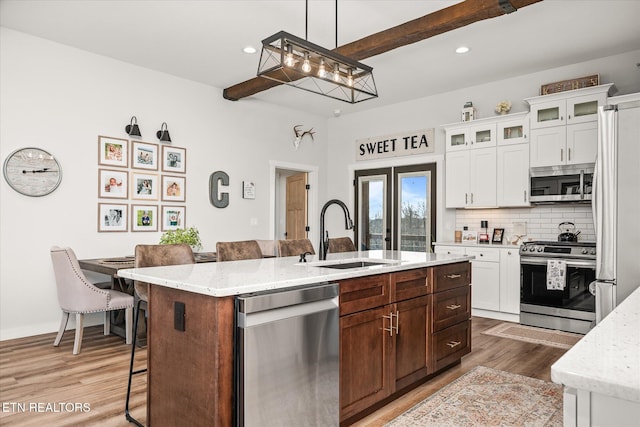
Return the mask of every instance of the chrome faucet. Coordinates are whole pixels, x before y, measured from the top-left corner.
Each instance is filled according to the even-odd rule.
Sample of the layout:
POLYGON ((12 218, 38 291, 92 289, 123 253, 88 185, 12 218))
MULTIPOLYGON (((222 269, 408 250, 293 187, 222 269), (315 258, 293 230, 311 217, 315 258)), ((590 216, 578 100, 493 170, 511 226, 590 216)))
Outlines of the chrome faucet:
POLYGON ((320 228, 321 226, 320 235, 319 258, 321 260, 326 260, 326 256, 328 248, 329 238, 329 234, 327 230, 325 233, 325 223, 324 221, 327 208, 332 205, 335 204, 339 205, 342 209, 344 213, 345 217, 345 229, 348 230, 353 229, 353 222, 350 217, 349 211, 345 203, 337 199, 332 199, 325 203, 321 211, 320 218, 320 228))

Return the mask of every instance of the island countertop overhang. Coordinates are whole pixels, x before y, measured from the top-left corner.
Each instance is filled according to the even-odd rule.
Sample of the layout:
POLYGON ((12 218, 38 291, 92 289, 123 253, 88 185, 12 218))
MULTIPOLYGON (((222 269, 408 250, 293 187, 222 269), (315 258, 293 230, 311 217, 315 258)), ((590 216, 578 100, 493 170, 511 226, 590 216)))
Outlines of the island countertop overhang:
POLYGON ((324 267, 318 264, 317 256, 308 257, 308 263, 300 263, 297 257, 280 257, 251 260, 205 263, 171 266, 124 269, 117 272, 120 277, 142 281, 175 289, 216 297, 224 297, 248 293, 274 290, 359 277, 468 261, 474 257, 463 255, 454 255, 401 251, 387 251, 377 250, 329 254, 325 263, 342 263, 354 260, 371 261, 382 261, 380 265, 343 269, 336 269, 324 267))

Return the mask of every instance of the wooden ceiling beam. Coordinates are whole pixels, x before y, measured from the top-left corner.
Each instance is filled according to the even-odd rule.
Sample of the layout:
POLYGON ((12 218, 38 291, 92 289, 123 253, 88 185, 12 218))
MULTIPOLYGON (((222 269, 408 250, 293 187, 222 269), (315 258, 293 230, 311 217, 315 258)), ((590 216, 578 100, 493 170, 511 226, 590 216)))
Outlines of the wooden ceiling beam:
MULTIPOLYGON (((516 10, 543 0, 466 0, 464 1, 413 20, 363 38, 339 47, 335 51, 343 55, 358 61, 378 55, 400 47, 408 45, 480 21, 506 14, 511 7, 516 10)), ((283 83, 260 77, 256 77, 223 90, 223 98, 230 100, 238 100, 253 95, 282 84, 283 83)))

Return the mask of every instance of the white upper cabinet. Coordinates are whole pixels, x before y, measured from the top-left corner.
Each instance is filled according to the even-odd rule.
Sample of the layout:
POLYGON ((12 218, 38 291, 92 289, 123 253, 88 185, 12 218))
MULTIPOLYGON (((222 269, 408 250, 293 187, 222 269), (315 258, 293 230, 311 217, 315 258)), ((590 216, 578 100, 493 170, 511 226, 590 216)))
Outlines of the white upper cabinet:
POLYGON ((613 84, 602 85, 525 99, 531 105, 530 122, 530 167, 566 165, 595 162, 595 156, 597 144, 597 110, 599 106, 606 104, 608 94, 613 84))
POLYGON ((529 113, 519 113, 514 115, 504 116, 506 120, 501 120, 497 122, 497 146, 511 144, 520 144, 529 142, 529 113))
POLYGON ((446 152, 452 151, 490 147, 495 146, 497 141, 496 132, 496 124, 494 120, 481 119, 462 123, 451 126, 447 125, 445 130, 446 140, 446 152))

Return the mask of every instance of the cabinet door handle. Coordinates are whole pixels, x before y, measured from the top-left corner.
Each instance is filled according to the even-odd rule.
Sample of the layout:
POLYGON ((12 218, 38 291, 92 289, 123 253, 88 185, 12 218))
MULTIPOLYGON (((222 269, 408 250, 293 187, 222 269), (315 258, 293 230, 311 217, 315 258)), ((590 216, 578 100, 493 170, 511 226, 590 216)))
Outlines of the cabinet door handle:
MULTIPOLYGON (((396 335, 399 335, 399 311, 396 311, 395 315, 396 319, 396 323, 395 330, 396 335)), ((394 329, 393 324, 393 313, 391 313, 391 318, 392 324, 391 328, 394 329)))
POLYGON ((526 202, 527 200, 527 192, 528 191, 524 190, 524 196, 523 201, 526 202))
POLYGON ((465 193, 465 204, 469 203, 468 202, 468 193, 465 193))
POLYGON ((461 342, 451 341, 446 344, 446 345, 450 347, 450 348, 454 348, 459 345, 461 344, 461 342))
POLYGON ((571 159, 571 148, 568 148, 568 161, 572 160, 571 159))
POLYGON ((450 274, 445 276, 447 277, 445 278, 452 279, 460 278, 462 276, 459 274, 450 274))
POLYGON ((564 151, 561 147, 561 156, 560 161, 563 161, 563 154, 564 151))
POLYGON ((470 201, 472 205, 473 203, 473 193, 470 193, 470 201))
POLYGON ((446 308, 452 310, 456 310, 461 307, 461 305, 453 304, 446 306, 446 308))
POLYGON ((389 336, 393 336, 393 329, 394 331, 393 324, 393 315, 391 312, 389 316, 383 315, 383 319, 388 319, 390 320, 390 327, 388 328, 384 327, 384 320, 383 321, 383 331, 385 331, 389 332, 389 336))

